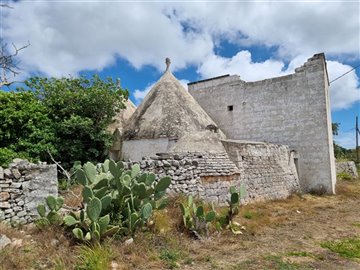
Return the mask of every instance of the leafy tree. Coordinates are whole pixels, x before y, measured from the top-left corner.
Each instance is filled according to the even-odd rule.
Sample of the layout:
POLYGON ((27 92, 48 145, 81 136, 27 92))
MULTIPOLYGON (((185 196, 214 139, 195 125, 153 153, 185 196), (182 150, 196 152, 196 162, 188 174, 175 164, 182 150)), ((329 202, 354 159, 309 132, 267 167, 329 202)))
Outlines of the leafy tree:
POLYGON ((332 123, 332 134, 334 135, 338 135, 338 131, 339 129, 340 123, 334 122, 336 123, 332 123))
POLYGON ((84 162, 89 160, 96 162, 104 159, 107 154, 107 150, 111 144, 112 135, 105 131, 116 112, 125 107, 124 102, 128 97, 128 93, 120 88, 109 78, 106 80, 101 80, 99 76, 95 75, 90 79, 82 77, 78 78, 43 78, 35 77, 31 78, 25 82, 26 86, 33 92, 41 103, 46 107, 48 116, 52 123, 56 140, 55 144, 56 150, 54 157, 62 162, 65 167, 69 167, 77 160, 84 162))
POLYGON ((107 154, 107 150, 111 144, 112 136, 106 130, 116 112, 125 107, 124 102, 128 96, 127 91, 121 89, 110 79, 103 81, 96 75, 89 79, 83 77, 77 78, 46 78, 34 77, 25 81, 26 88, 17 88, 18 92, 0 92, 0 148, 6 148, 11 151, 9 155, 15 152, 24 157, 46 161, 51 161, 46 149, 49 149, 56 160, 60 161, 65 168, 70 168, 75 161, 85 162, 89 160, 96 162, 103 160, 107 154))
POLYGON ((20 157, 34 159, 46 159, 46 149, 49 148, 52 152, 56 152, 53 143, 55 140, 52 123, 48 117, 46 107, 30 92, 8 92, 0 91, 0 151, 1 155, 0 164, 5 165, 15 157, 20 157))

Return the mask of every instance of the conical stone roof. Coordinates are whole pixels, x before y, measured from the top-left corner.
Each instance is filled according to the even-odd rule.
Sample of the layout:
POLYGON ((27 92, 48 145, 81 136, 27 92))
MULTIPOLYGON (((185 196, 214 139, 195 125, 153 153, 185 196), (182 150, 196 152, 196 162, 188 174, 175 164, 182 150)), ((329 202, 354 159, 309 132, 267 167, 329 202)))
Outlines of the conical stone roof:
MULTIPOLYGON (((123 139, 126 140, 166 138, 180 139, 183 135, 193 132, 206 130, 208 126, 213 127, 217 125, 215 123, 188 92, 167 68, 165 72, 158 82, 153 87, 133 114, 124 130, 123 139)), ((221 130, 217 131, 222 134, 221 130)), ((169 68, 169 62, 167 64, 169 68)))
POLYGON ((120 132, 122 132, 127 122, 131 117, 135 111, 136 110, 136 106, 134 105, 130 99, 129 98, 126 102, 126 108, 122 110, 115 115, 112 120, 112 123, 108 126, 107 130, 112 134, 114 133, 117 128, 120 132))

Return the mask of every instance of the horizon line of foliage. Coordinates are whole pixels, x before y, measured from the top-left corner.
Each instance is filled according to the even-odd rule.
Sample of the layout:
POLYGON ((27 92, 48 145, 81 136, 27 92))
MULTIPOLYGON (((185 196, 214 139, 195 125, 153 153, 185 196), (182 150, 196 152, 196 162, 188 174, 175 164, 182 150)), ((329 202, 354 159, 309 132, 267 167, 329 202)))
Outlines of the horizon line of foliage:
POLYGON ((110 77, 103 81, 97 74, 89 79, 84 77, 74 78, 49 78, 33 77, 25 81, 26 88, 21 87, 9 92, 0 91, 0 166, 6 166, 14 157, 26 158, 33 161, 40 160, 50 162, 50 157, 47 152, 48 148, 56 160, 60 161, 63 167, 70 168, 75 161, 89 161, 97 162, 104 159, 111 144, 112 136, 106 129, 117 112, 125 107, 124 101, 128 99, 128 91, 119 88, 110 77))
MULTIPOLYGON (((347 149, 335 143, 337 142, 333 141, 334 151, 335 158, 339 160, 348 160, 356 162, 356 149, 347 149)), ((340 123, 336 122, 334 123, 332 123, 332 134, 335 136, 337 136, 339 131, 340 123)))

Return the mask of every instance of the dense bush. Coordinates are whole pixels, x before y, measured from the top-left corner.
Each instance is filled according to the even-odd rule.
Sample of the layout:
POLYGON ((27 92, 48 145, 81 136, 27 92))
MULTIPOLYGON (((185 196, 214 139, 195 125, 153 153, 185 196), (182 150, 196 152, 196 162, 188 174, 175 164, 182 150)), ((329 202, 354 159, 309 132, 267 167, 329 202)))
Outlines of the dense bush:
POLYGON ((55 136, 53 130, 52 123, 48 116, 48 113, 45 107, 36 97, 32 92, 6 92, 0 91, 0 164, 4 166, 15 157, 20 157, 34 159, 46 159, 46 149, 50 148, 54 153, 55 151, 53 144, 55 140, 55 136))
MULTIPOLYGON (((17 89, 17 92, 8 92, 0 91, 0 149, 6 149, 7 155, 12 157, 14 152, 20 156, 36 160, 50 161, 47 149, 53 154, 54 158, 61 162, 64 167, 68 168, 77 160, 84 162, 88 160, 96 162, 103 160, 111 143, 111 135, 106 130, 116 112, 124 107, 124 102, 129 93, 119 88, 110 78, 105 81, 94 75, 91 79, 81 78, 46 78, 34 77, 25 81, 26 87, 17 89)), ((0 162, 5 163, 9 158, 3 158, 0 162)))

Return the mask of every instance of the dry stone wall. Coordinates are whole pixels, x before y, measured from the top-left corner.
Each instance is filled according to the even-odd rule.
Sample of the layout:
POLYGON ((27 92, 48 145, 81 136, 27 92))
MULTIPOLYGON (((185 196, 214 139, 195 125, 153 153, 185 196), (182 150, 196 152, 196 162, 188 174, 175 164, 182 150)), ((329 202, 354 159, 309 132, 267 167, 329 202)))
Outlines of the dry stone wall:
POLYGON ((294 157, 297 156, 295 152, 289 150, 288 146, 284 145, 271 144, 260 142, 237 141, 231 140, 225 140, 223 143, 228 153, 231 160, 238 166, 242 180, 247 187, 249 199, 254 200, 269 200, 286 198, 293 193, 300 192, 300 186, 294 157))
MULTIPOLYGON (((142 171, 155 173, 159 179, 164 176, 168 176, 172 177, 172 182, 169 189, 169 193, 178 193, 191 194, 199 197, 209 202, 213 202, 220 205, 225 203, 229 198, 229 188, 233 185, 237 187, 244 185, 247 191, 246 196, 241 203, 245 203, 257 200, 279 199, 288 197, 291 193, 299 191, 299 184, 294 168, 289 169, 286 163, 279 163, 276 157, 269 159, 269 154, 261 161, 259 156, 253 157, 253 159, 245 164, 239 169, 229 157, 227 153, 217 153, 198 152, 194 153, 161 153, 156 156, 149 158, 145 158, 141 161, 135 162, 126 162, 125 166, 129 167, 138 162, 142 171)), ((249 157, 251 156, 251 152, 249 152, 249 157)), ((285 153, 281 152, 280 156, 285 153)))
POLYGON ((343 162, 336 162, 336 172, 337 174, 342 173, 344 172, 349 174, 351 176, 355 178, 359 176, 358 175, 355 163, 354 161, 345 161, 343 162))
POLYGON ((8 166, 10 167, 4 169, 0 166, 0 221, 27 223, 32 221, 37 216, 37 212, 36 208, 38 204, 43 203, 48 195, 52 195, 57 196, 58 192, 57 171, 56 165, 48 165, 45 163, 34 164, 24 160, 16 159, 8 166))

